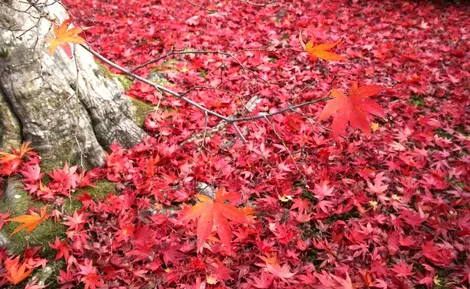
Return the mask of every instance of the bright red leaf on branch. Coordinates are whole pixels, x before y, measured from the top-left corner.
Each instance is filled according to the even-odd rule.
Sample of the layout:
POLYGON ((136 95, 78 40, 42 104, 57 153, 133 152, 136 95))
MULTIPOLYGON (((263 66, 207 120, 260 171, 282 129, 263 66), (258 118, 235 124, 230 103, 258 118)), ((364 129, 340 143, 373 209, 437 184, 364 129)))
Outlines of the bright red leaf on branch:
POLYGON ((199 194, 197 197, 200 202, 192 207, 183 210, 180 216, 180 221, 188 221, 198 218, 197 228, 198 246, 198 251, 202 252, 202 247, 215 226, 217 233, 228 252, 232 252, 232 248, 231 243, 232 233, 229 220, 235 223, 247 223, 246 212, 245 210, 237 208, 233 205, 231 203, 240 199, 240 195, 236 193, 225 193, 225 189, 220 188, 217 192, 214 200, 205 195, 199 194))
POLYGON ((377 94, 387 89, 383 86, 377 85, 366 85, 358 88, 357 82, 354 82, 350 90, 348 96, 337 90, 332 90, 331 95, 334 99, 329 100, 323 109, 319 117, 320 121, 328 118, 333 115, 334 117, 332 127, 333 134, 344 134, 348 121, 352 128, 362 130, 367 136, 371 136, 370 129, 370 118, 369 114, 373 114, 382 117, 384 117, 383 109, 373 100, 368 98, 377 94))

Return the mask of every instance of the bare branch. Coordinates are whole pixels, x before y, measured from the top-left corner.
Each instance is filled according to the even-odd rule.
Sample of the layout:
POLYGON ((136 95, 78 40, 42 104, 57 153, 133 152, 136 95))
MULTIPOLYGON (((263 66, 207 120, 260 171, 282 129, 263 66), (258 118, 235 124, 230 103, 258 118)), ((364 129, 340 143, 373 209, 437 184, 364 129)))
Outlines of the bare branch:
POLYGON ((155 88, 164 93, 166 93, 178 98, 199 109, 209 114, 217 117, 229 123, 234 123, 238 122, 255 120, 260 118, 269 117, 299 108, 305 106, 329 100, 331 97, 329 96, 314 100, 310 101, 300 104, 277 110, 277 111, 265 114, 259 114, 254 116, 235 118, 231 118, 220 114, 207 108, 200 104, 186 97, 187 92, 179 93, 165 87, 157 84, 147 79, 135 74, 128 70, 114 63, 95 51, 91 49, 84 45, 80 44, 81 48, 82 47, 91 53, 96 57, 107 64, 123 73, 132 78, 147 84, 155 88))
POLYGON ((89 48, 84 45, 80 44, 82 47, 91 53, 96 57, 107 64, 116 69, 117 69, 128 76, 132 78, 147 84, 155 88, 163 93, 167 93, 184 101, 211 115, 213 115, 223 120, 230 122, 229 118, 218 113, 208 109, 202 105, 187 98, 183 95, 178 93, 163 86, 157 84, 147 79, 133 73, 109 60, 100 54, 89 48))
POLYGON ((267 3, 256 3, 246 0, 241 0, 241 2, 243 2, 247 4, 259 7, 264 7, 275 3, 276 1, 277 0, 273 0, 267 3))
POLYGON ((266 117, 265 116, 265 120, 269 123, 272 128, 274 133, 276 136, 281 142, 285 150, 286 150, 290 157, 299 174, 302 175, 303 180, 305 185, 308 187, 307 183, 307 179, 305 175, 303 173, 295 160, 295 159, 293 155, 287 146, 284 140, 279 134, 276 129, 273 123, 266 117))
POLYGON ((188 0, 186 1, 195 7, 197 7, 205 10, 209 12, 216 12, 219 10, 211 9, 207 8, 203 6, 193 2, 194 1, 188 0))
POLYGON ((276 83, 271 83, 258 75, 255 70, 246 66, 235 57, 234 53, 225 52, 214 50, 203 50, 181 51, 173 51, 173 47, 169 52, 161 56, 146 62, 130 70, 131 74, 132 73, 151 64, 155 63, 161 60, 174 55, 197 54, 214 54, 223 55, 228 57, 234 60, 241 68, 250 72, 256 77, 262 81, 269 84, 274 84, 276 83))
POLYGON ((318 99, 310 101, 297 105, 290 106, 286 108, 275 111, 270 113, 260 114, 253 116, 246 117, 234 118, 230 119, 229 122, 237 122, 248 121, 269 117, 289 111, 292 111, 298 108, 317 103, 325 101, 332 99, 331 98, 328 93, 328 96, 318 99))

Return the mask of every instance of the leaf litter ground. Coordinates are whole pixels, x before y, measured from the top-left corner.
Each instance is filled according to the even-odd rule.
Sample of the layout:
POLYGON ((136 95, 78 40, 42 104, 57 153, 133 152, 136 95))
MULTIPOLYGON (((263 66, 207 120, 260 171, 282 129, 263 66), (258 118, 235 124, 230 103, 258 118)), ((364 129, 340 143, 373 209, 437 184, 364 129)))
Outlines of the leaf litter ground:
MULTIPOLYGON (((469 48, 470 6, 463 4, 416 1, 276 1, 268 5, 255 5, 240 1, 116 1, 66 0, 65 4, 80 25, 90 28, 83 33, 90 46, 121 66, 133 68, 174 50, 222 51, 232 53, 235 59, 225 54, 207 53, 173 55, 135 71, 141 75, 162 82, 168 87, 181 92, 196 86, 187 96, 224 115, 247 115, 270 111, 322 97, 334 89, 346 94, 354 83, 387 86, 387 92, 373 98, 383 109, 385 118, 372 118, 371 137, 350 128, 347 137, 334 137, 329 122, 316 123, 325 104, 321 103, 270 118, 239 124, 248 143, 242 143, 236 131, 229 126, 214 132, 210 130, 220 122, 177 99, 162 97, 159 92, 142 83, 134 82, 128 92, 130 96, 154 104, 158 109, 150 114, 144 124, 151 137, 131 150, 113 146, 105 168, 82 172, 73 167, 56 170, 47 186, 26 176, 24 180, 31 195, 48 201, 53 216, 68 225, 67 236, 53 245, 66 263, 57 281, 64 288, 72 288, 81 282, 87 288, 253 288, 436 288, 467 288, 470 284, 470 185, 469 48), (197 206, 197 187, 201 182, 240 196, 230 204, 242 210, 251 210, 249 222, 224 222, 224 232, 206 228, 198 235, 198 222, 188 221, 179 212, 197 206), (342 39, 333 52, 345 58, 341 63, 314 59, 302 50, 299 32, 316 45, 342 39), (100 178, 116 182, 117 192, 98 202, 86 194, 74 196, 76 188, 87 188, 100 178), (63 198, 79 198, 84 207, 70 216, 61 215, 63 198), (207 136, 204 142, 184 142, 197 133, 207 136), (255 108, 243 108, 253 99, 257 99, 255 108), (205 236, 203 243, 196 237, 205 236)), ((3 174, 16 174, 40 162, 34 152, 28 152, 22 163, 6 168, 3 174)), ((41 258, 28 252, 29 268, 41 265, 41 258)))

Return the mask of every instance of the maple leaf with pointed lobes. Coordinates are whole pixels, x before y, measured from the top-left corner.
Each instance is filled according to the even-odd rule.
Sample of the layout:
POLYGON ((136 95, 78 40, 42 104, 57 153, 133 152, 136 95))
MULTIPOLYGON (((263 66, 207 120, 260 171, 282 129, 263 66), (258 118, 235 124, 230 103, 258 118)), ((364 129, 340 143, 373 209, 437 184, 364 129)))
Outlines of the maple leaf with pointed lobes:
POLYGON ((434 246, 433 241, 430 241, 422 246, 423 255, 428 259, 434 263, 435 265, 444 267, 448 266, 453 262, 453 258, 452 254, 450 250, 446 248, 438 247, 434 246))
POLYGON ((40 215, 35 212, 31 213, 31 215, 24 215, 13 218, 8 219, 7 221, 23 223, 23 224, 19 226, 11 233, 9 237, 10 237, 17 233, 23 229, 25 229, 29 233, 33 231, 38 225, 49 217, 49 214, 45 213, 47 212, 47 205, 41 208, 41 213, 40 215))
POLYGON ((391 270, 397 274, 397 277, 402 277, 406 278, 414 275, 413 270, 413 265, 408 266, 405 262, 401 261, 400 262, 399 264, 393 264, 393 268, 391 270))
POLYGON ((273 264, 271 264, 267 263, 266 266, 267 271, 284 281, 288 281, 286 279, 292 278, 296 273, 294 273, 290 272, 290 268, 288 264, 287 263, 282 266, 277 263, 273 264))
POLYGON ((319 117, 319 121, 325 120, 334 114, 332 129, 333 133, 337 135, 344 134, 348 121, 352 128, 362 130, 367 136, 371 136, 370 129, 370 123, 368 114, 373 114, 384 118, 384 112, 377 102, 374 101, 368 98, 377 94, 387 89, 383 86, 377 85, 367 85, 360 87, 354 82, 349 92, 349 97, 337 90, 333 90, 330 92, 333 99, 329 100, 323 109, 319 117))
POLYGON ((84 223, 85 225, 86 221, 86 216, 83 212, 79 214, 75 211, 72 217, 66 217, 67 221, 62 223, 70 228, 67 229, 70 230, 74 230, 78 231, 82 229, 84 223))
POLYGON ((346 279, 344 279, 334 275, 331 275, 331 277, 337 281, 342 287, 340 288, 345 289, 355 289, 355 286, 354 286, 350 277, 348 273, 346 273, 346 279))
POLYGON ((85 40, 77 35, 82 32, 81 28, 69 28, 70 22, 73 20, 69 18, 63 22, 60 26, 55 24, 53 27, 53 31, 54 37, 50 37, 46 39, 46 42, 50 43, 49 51, 49 55, 53 55, 58 46, 61 47, 69 58, 72 58, 72 54, 71 50, 70 43, 81 44, 85 43, 85 40))
POLYGON ((32 273, 33 269, 29 269, 27 270, 25 262, 21 264, 19 264, 19 257, 18 257, 14 259, 9 259, 4 262, 4 266, 7 272, 5 275, 9 282, 15 285, 20 283, 24 280, 32 273))
POLYGON ((103 283, 101 281, 101 276, 97 273, 97 269, 93 266, 93 262, 89 259, 85 259, 84 261, 84 265, 78 264, 80 271, 77 273, 83 276, 80 280, 81 281, 85 284, 84 289, 95 289, 101 287, 103 287, 103 283))
POLYGON ((314 197, 318 198, 316 199, 322 200, 326 197, 329 197, 333 195, 333 193, 334 187, 328 187, 328 181, 324 181, 320 184, 322 185, 316 184, 315 185, 315 193, 314 197))
POLYGON ((57 250, 58 250, 58 252, 55 258, 56 261, 62 257, 64 257, 65 261, 67 261, 69 257, 70 253, 69 251, 69 247, 67 244, 67 240, 60 241, 58 237, 56 237, 55 242, 52 246, 52 244, 49 244, 50 248, 57 250))
POLYGON ((29 146, 30 142, 27 142, 22 144, 20 150, 18 151, 14 149, 12 149, 12 153, 0 152, 0 174, 6 175, 10 175, 17 172, 18 169, 22 163, 22 159, 26 154, 28 152, 32 150, 29 146))
POLYGON ((304 48, 307 53, 309 53, 313 60, 315 60, 318 58, 325 60, 339 61, 344 60, 344 57, 335 53, 328 51, 338 45, 342 40, 341 38, 331 43, 326 43, 314 46, 313 44, 313 40, 308 41, 304 48))
POLYGON ((192 207, 183 209, 180 216, 180 221, 187 221, 198 218, 197 229, 198 244, 197 245, 199 253, 213 229, 214 224, 217 229, 217 233, 220 238, 222 243, 226 248, 228 252, 232 253, 231 241, 232 235, 229 220, 239 223, 248 223, 245 210, 236 208, 235 206, 230 203, 240 198, 240 195, 235 193, 225 193, 225 189, 221 188, 216 192, 215 201, 205 195, 199 194, 197 197, 200 202, 192 207))
POLYGON ((369 189, 368 190, 373 193, 380 194, 384 192, 388 189, 389 185, 385 184, 382 183, 387 180, 389 179, 385 177, 384 176, 384 172, 381 172, 376 175, 374 180, 374 184, 370 183, 372 182, 367 181, 367 184, 369 189))
POLYGON ((0 213, 0 229, 2 229, 7 220, 7 219, 10 215, 10 213, 8 212, 4 213, 0 213))
POLYGON ((12 152, 12 154, 4 152, 0 152, 0 163, 5 162, 6 162, 17 159, 22 159, 26 154, 28 152, 32 150, 33 149, 29 147, 30 143, 31 142, 27 142, 22 144, 20 150, 18 151, 13 149, 12 152))
POLYGON ((35 165, 28 165, 22 170, 20 172, 23 176, 24 177, 23 181, 30 182, 36 182, 40 180, 43 176, 45 174, 40 173, 40 168, 38 164, 33 164, 35 165))
POLYGON ((59 270, 59 273, 57 277, 59 284, 61 284, 61 288, 74 288, 73 281, 74 283, 75 278, 75 274, 70 271, 67 268, 67 271, 65 271, 59 270))
POLYGON ((251 285, 255 288, 262 289, 266 289, 271 288, 271 285, 274 278, 274 276, 265 274, 265 271, 261 271, 260 277, 253 276, 252 280, 250 285, 251 285))

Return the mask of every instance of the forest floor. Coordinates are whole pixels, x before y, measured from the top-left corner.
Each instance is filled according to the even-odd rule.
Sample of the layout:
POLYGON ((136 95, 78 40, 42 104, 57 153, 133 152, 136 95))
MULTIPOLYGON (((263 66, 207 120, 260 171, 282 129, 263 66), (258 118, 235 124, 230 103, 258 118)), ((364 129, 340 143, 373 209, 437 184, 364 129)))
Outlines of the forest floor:
MULTIPOLYGON (((87 28, 83 35, 90 47, 116 63, 179 93, 221 115, 238 117, 267 113, 327 96, 331 90, 347 94, 354 85, 384 87, 368 108, 385 117, 368 116, 365 124, 349 114, 337 122, 351 123, 345 134, 329 119, 318 121, 326 102, 324 101, 270 117, 238 123, 239 131, 177 98, 172 98, 141 82, 126 80, 127 95, 155 106, 142 124, 152 137, 129 150, 113 145, 105 167, 87 171, 71 166, 52 171, 42 183, 36 154, 27 151, 14 172, 22 178, 30 195, 47 202, 51 216, 63 221, 65 233, 54 242, 52 257, 28 251, 21 257, 31 269, 56 256, 63 263, 56 282, 50 287, 72 288, 81 283, 87 288, 362 288, 469 288, 470 279, 470 5, 439 1, 273 1, 137 0, 65 0, 65 4, 77 24, 87 28), (312 39, 314 45, 342 40, 330 51, 345 58, 340 62, 310 56, 301 43, 312 39), (87 193, 96 181, 115 183, 115 190, 99 199, 87 193), (68 210, 72 199, 78 210, 68 210), (138 66, 154 59, 159 60, 144 67, 138 66)), ((9 216, 0 214, 0 229, 9 216)))

